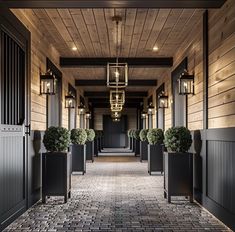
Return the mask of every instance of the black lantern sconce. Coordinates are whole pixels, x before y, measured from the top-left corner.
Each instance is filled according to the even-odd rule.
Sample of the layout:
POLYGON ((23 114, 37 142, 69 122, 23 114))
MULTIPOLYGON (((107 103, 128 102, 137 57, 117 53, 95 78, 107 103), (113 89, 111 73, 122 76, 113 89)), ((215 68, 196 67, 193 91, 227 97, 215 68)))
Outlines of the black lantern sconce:
POLYGON ((154 113, 154 109, 155 109, 152 102, 151 102, 148 107, 148 115, 153 115, 154 113))
POLYGON ((78 107, 78 114, 80 115, 84 115, 85 113, 85 106, 84 108, 83 104, 80 104, 78 107))
POLYGON ((65 96, 65 108, 75 108, 76 104, 76 101, 75 96, 73 96, 70 92, 69 94, 65 96))
POLYGON ((147 117, 147 112, 143 111, 141 114, 141 118, 144 119, 148 118, 147 117))
POLYGON ((164 92, 162 92, 158 97, 158 108, 168 108, 168 96, 164 95, 164 92))
POLYGON ((53 76, 53 74, 49 69, 45 74, 41 74, 40 77, 40 94, 52 95, 56 94, 56 79, 54 74, 53 76))
POLYGON ((91 119, 91 113, 92 112, 88 111, 86 113, 86 119, 91 119))
POLYGON ((194 75, 189 75, 189 73, 185 70, 180 76, 178 80, 179 86, 179 94, 182 95, 187 95, 194 94, 194 75))

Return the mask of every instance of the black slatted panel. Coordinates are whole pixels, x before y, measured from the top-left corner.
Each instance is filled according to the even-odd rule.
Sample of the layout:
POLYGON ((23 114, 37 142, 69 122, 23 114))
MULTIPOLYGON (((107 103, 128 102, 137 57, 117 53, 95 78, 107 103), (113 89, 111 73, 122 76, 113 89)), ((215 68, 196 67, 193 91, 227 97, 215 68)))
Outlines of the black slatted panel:
POLYGON ((1 89, 1 108, 2 106, 1 113, 2 111, 1 120, 1 124, 14 125, 21 125, 24 120, 24 90, 25 92, 24 84, 25 72, 24 74, 25 64, 25 56, 24 52, 21 48, 10 36, 3 32, 1 32, 1 36, 2 60, 2 77, 1 84, 2 82, 1 89))

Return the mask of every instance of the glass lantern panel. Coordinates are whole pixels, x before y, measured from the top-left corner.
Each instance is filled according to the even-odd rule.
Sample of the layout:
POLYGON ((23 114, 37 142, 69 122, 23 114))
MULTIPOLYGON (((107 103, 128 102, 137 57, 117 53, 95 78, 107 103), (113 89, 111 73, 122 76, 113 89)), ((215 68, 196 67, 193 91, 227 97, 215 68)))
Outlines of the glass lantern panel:
POLYGON ((117 63, 109 63, 107 66, 107 86, 110 87, 123 88, 127 86, 128 84, 128 65, 125 63, 115 64, 117 63))

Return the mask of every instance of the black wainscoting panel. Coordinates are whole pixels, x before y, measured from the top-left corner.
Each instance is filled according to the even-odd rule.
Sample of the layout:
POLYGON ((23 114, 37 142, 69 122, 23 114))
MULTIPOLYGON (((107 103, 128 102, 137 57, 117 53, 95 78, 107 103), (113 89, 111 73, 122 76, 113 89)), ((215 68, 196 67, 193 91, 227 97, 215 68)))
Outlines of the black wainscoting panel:
POLYGON ((207 176, 208 183, 207 190, 207 195, 213 200, 232 213, 235 214, 235 168, 235 142, 219 141, 207 141, 207 147, 208 151, 207 156, 208 165, 207 176))
POLYGON ((235 164, 235 128, 221 128, 217 129, 210 129, 199 131, 193 131, 193 145, 191 149, 194 153, 194 198, 198 201, 213 214, 233 230, 235 230, 235 164))
POLYGON ((29 142, 29 147, 28 168, 28 197, 29 205, 32 205, 36 203, 41 197, 41 190, 42 182, 41 175, 42 177, 41 170, 42 168, 41 153, 46 151, 42 142, 44 134, 44 132, 42 131, 34 130, 36 131, 31 131, 31 138, 29 142))

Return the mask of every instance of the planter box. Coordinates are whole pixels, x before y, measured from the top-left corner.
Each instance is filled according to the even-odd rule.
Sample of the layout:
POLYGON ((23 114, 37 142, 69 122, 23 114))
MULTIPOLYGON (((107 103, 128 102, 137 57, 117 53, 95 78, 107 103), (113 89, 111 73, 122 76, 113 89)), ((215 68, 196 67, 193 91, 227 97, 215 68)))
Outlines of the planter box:
POLYGON ((140 154, 140 140, 133 139, 134 143, 134 149, 135 147, 134 153, 135 151, 135 156, 139 156, 140 154))
POLYGON ((99 147, 99 140, 100 139, 96 138, 94 140, 94 155, 98 157, 99 147))
POLYGON ((148 160, 148 142, 146 141, 140 141, 140 161, 142 162, 144 160, 148 160))
POLYGON ((133 140, 130 136, 129 138, 129 144, 130 150, 133 150, 133 140))
POLYGON ((42 153, 42 202, 46 204, 46 197, 49 196, 64 196, 64 201, 66 204, 67 200, 67 199, 71 197, 71 153, 69 152, 57 152, 51 153, 47 152, 49 153, 42 153))
POLYGON ((86 160, 89 160, 93 162, 94 160, 94 141, 90 142, 86 142, 86 160))
POLYGON ((171 202, 171 196, 189 196, 190 202, 193 202, 193 154, 191 153, 172 153, 164 152, 164 197, 167 198, 169 203, 171 202))
POLYGON ((77 145, 75 144, 71 146, 72 160, 72 172, 82 172, 83 176, 86 171, 86 145, 77 145))
POLYGON ((163 146, 158 144, 154 145, 152 145, 148 144, 148 173, 151 175, 152 172, 163 172, 163 146))

